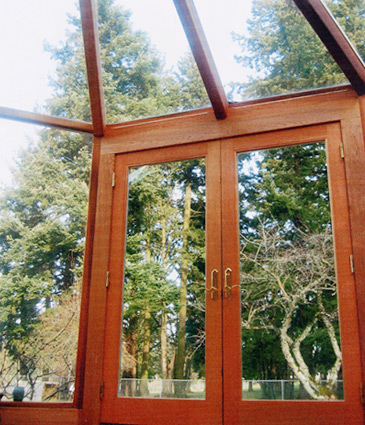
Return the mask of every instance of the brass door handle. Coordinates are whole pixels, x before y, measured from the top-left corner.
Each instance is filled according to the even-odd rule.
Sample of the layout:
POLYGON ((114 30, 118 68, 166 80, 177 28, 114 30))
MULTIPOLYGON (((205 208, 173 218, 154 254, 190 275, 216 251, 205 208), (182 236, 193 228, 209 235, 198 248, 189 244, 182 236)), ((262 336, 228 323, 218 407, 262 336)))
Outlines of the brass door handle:
POLYGON ((213 269, 211 272, 211 284, 210 288, 206 288, 206 289, 207 292, 211 292, 211 297, 214 301, 215 300, 218 298, 218 273, 219 273, 217 269, 213 269))
POLYGON ((236 287, 240 287, 240 285, 239 284, 235 285, 232 285, 232 269, 228 267, 225 271, 224 274, 225 285, 224 283, 225 291, 225 298, 229 299, 232 295, 232 288, 236 287))

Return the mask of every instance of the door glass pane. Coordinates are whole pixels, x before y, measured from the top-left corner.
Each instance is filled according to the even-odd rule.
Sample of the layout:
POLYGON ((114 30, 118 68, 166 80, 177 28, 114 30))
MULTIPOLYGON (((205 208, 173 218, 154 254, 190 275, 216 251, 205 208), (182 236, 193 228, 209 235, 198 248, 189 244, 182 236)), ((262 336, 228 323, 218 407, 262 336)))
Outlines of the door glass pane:
POLYGON ((188 398, 205 398, 205 164, 203 159, 142 166, 130 169, 123 305, 123 313, 119 395, 127 397, 188 398))
POLYGON ((238 154, 240 228, 240 259, 242 350, 242 389, 243 399, 295 399, 332 400, 343 399, 342 368, 331 221, 325 147, 323 143, 302 145, 238 154))

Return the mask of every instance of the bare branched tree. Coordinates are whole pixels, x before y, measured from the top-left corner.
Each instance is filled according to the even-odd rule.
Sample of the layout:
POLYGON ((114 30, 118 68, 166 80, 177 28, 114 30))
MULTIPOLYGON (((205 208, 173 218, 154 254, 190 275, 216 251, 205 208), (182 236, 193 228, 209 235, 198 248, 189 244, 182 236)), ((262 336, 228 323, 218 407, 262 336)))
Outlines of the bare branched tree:
POLYGON ((336 297, 336 285, 331 228, 327 228, 321 233, 311 234, 298 229, 294 231, 296 237, 286 238, 283 229, 275 225, 268 227, 261 223, 257 237, 251 238, 241 234, 243 243, 241 253, 242 323, 243 329, 270 329, 280 335, 281 349, 290 369, 313 399, 332 399, 337 397, 334 392, 342 362, 341 352, 335 328, 338 317, 336 297), (327 335, 333 350, 335 361, 326 373, 326 384, 321 383, 312 367, 304 359, 301 346, 317 326, 322 327, 327 335))

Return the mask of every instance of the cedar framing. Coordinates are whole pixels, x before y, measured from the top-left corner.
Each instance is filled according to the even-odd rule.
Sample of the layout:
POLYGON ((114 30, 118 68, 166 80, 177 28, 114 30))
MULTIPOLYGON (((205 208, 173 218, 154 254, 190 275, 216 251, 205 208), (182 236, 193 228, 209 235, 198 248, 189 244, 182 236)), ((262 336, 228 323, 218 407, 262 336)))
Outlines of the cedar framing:
POLYGON ((82 132, 93 133, 93 125, 87 122, 55 117, 56 116, 50 116, 37 113, 31 112, 0 106, 0 118, 8 119, 17 121, 39 125, 48 126, 59 128, 67 130, 81 131, 82 132))
POLYGON ((218 119, 223 119, 227 117, 228 107, 228 103, 223 86, 221 81, 215 64, 206 38, 198 15, 192 0, 174 0, 175 5, 191 48, 193 54, 209 97, 216 117, 218 119))
POLYGON ((92 119, 95 136, 103 136, 106 123, 103 88, 102 78, 101 63, 99 51, 99 43, 95 5, 95 0, 80 0, 80 8, 85 54, 88 80, 92 119))

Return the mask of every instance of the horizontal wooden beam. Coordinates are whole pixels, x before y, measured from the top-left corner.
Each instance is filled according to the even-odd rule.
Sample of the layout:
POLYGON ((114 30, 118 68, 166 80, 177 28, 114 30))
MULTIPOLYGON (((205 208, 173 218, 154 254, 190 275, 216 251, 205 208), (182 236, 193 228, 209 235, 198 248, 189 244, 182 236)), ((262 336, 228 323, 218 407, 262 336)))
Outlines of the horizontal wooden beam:
POLYGON ((164 117, 139 121, 134 123, 124 123, 107 126, 101 149, 103 154, 129 152, 157 147, 162 147, 228 138, 246 135, 339 121, 358 114, 358 107, 359 98, 352 88, 348 88, 337 91, 332 91, 311 95, 273 101, 263 100, 259 103, 249 104, 244 103, 230 107, 228 120, 216 120, 212 110, 208 109, 179 114, 169 117, 164 117))
POLYGON ((0 106, 0 118, 2 118, 34 124, 46 126, 50 126, 59 128, 67 130, 78 131, 84 132, 93 133, 93 124, 86 122, 67 119, 30 112, 21 110, 4 107, 0 106))
POLYGON ((364 63, 331 13, 321 0, 294 0, 295 3, 319 37, 350 82, 356 92, 360 96, 365 94, 365 70, 364 63))
POLYGON ((95 0, 80 0, 80 7, 82 27, 88 80, 92 119, 95 136, 103 136, 106 124, 104 98, 102 78, 101 63, 99 51, 99 38, 98 36, 95 0))
POLYGON ((228 103, 225 92, 212 56, 211 52, 195 7, 192 0, 174 0, 175 5, 190 45, 191 49, 199 70, 217 119, 222 119, 226 118, 228 109, 228 103))

